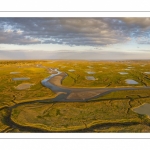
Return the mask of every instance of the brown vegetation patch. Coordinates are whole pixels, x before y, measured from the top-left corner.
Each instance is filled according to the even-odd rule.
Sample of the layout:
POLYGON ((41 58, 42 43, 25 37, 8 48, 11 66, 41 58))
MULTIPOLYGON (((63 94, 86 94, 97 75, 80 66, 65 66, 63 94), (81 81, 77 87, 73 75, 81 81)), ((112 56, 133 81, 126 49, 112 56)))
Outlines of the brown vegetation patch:
POLYGON ((102 93, 108 91, 106 90, 96 90, 90 91, 92 90, 88 91, 76 92, 72 92, 67 98, 67 99, 72 100, 78 99, 79 100, 83 100, 94 97, 102 93))

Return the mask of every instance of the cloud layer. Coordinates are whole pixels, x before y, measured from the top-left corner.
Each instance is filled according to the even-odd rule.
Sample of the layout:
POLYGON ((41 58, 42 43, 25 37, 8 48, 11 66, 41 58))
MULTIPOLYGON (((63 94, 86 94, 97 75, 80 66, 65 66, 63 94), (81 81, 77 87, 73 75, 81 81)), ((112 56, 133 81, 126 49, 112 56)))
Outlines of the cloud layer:
POLYGON ((150 39, 150 18, 0 18, 0 44, 15 44, 19 45, 38 44, 64 44, 72 46, 103 46, 113 44, 124 43, 133 40, 140 44, 150 44, 149 37, 150 39))

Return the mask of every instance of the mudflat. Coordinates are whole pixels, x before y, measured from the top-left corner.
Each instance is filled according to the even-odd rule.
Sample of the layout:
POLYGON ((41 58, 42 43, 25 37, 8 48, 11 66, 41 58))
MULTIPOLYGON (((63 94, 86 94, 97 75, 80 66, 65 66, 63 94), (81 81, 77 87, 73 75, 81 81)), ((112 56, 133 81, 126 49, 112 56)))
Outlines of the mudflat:
POLYGON ((48 81, 52 84, 53 84, 57 86, 62 86, 61 81, 62 83, 62 79, 67 75, 65 73, 61 73, 61 74, 55 76, 48 81))

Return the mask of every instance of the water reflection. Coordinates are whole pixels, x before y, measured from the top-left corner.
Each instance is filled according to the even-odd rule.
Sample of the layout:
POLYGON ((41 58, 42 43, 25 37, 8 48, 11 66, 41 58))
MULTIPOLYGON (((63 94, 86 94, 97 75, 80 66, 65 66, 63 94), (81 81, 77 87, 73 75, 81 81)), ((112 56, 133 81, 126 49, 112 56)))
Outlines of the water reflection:
POLYGON ((139 114, 144 114, 150 116, 150 104, 146 103, 144 103, 144 104, 138 107, 133 109, 133 111, 139 114))
POLYGON ((125 80, 127 84, 138 84, 138 82, 134 80, 130 79, 127 79, 125 80))
POLYGON ((12 78, 12 80, 16 81, 29 80, 30 78, 25 77, 21 77, 19 78, 12 78))
POLYGON ((86 76, 86 79, 89 80, 97 80, 92 76, 86 76))
POLYGON ((117 72, 122 75, 127 74, 129 73, 126 72, 117 72))

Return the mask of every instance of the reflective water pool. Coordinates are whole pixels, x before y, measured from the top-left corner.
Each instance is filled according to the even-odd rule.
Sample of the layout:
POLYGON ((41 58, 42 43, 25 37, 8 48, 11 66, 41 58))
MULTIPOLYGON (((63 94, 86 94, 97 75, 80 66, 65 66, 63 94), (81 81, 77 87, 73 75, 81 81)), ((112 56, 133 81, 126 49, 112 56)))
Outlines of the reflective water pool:
POLYGON ((117 72, 122 75, 127 74, 129 73, 126 72, 117 72))
POLYGON ((150 72, 145 72, 143 73, 150 74, 150 72))
POLYGON ((85 71, 89 74, 95 74, 95 72, 91 71, 85 71))
POLYGON ((128 84, 138 84, 138 82, 134 80, 130 79, 127 79, 124 81, 128 84))
POLYGON ((144 114, 150 116, 150 104, 146 103, 142 104, 142 105, 138 107, 133 109, 133 111, 139 114, 144 114))
POLYGON ((91 66, 86 66, 89 68, 94 68, 91 66))
POLYGON ((96 79, 92 76, 86 76, 86 79, 89 80, 94 80, 96 79))
POLYGON ((18 78, 12 78, 12 80, 17 81, 25 80, 29 80, 30 78, 25 77, 22 77, 18 78))
POLYGON ((76 70, 73 69, 71 69, 67 71, 73 72, 76 70))
POLYGON ((10 74, 19 74, 21 72, 10 72, 10 74))
POLYGON ((123 69, 126 70, 131 70, 129 69, 123 69))

